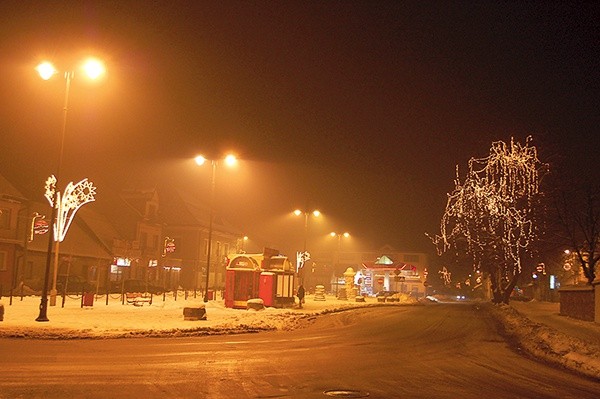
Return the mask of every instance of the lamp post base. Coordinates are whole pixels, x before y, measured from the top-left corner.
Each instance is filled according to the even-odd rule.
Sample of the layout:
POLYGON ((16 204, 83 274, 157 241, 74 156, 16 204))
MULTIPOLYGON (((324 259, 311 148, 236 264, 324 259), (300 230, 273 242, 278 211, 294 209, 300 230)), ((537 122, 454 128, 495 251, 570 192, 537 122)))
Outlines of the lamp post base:
POLYGON ((47 317, 47 305, 48 301, 47 297, 42 297, 41 299, 40 308, 39 306, 40 311, 39 315, 35 320, 35 321, 40 322, 48 322, 49 320, 47 317))

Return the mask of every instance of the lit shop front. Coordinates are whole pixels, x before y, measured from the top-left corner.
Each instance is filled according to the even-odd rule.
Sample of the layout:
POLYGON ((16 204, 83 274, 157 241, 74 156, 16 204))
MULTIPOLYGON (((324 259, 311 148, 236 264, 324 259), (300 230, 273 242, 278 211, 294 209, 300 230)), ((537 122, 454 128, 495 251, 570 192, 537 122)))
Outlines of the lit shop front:
POLYGON ((395 262, 386 256, 382 256, 374 262, 363 262, 360 270, 355 277, 356 283, 360 288, 361 294, 374 295, 381 291, 393 291, 406 294, 417 297, 424 296, 426 287, 423 283, 425 279, 419 272, 417 266, 407 263, 399 262, 395 262))

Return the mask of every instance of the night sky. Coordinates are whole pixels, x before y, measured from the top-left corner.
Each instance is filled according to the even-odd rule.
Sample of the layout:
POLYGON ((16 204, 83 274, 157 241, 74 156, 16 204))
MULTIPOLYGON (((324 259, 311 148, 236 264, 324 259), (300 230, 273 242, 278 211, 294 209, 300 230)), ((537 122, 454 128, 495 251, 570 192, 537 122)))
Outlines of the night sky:
POLYGON ((288 215, 297 207, 322 210, 324 218, 312 224, 310 240, 316 240, 330 230, 351 232, 355 244, 375 248, 388 244, 400 250, 433 251, 425 232, 436 233, 458 163, 464 169, 469 158, 486 156, 493 141, 532 136, 541 158, 555 170, 568 168, 573 173, 598 176, 599 77, 600 9, 596 2, 381 1, 97 1, 55 2, 3 1, 0 6, 0 86, 1 172, 43 198, 43 182, 57 167, 65 87, 64 78, 41 81, 33 68, 43 59, 53 60, 58 68, 71 70, 84 56, 94 55, 105 60, 108 75, 94 85, 76 76, 71 87, 64 154, 59 184, 88 177, 97 184, 100 202, 103 188, 166 185, 207 199, 209 173, 191 160, 198 152, 217 159, 232 149, 242 160, 235 172, 219 165, 217 177, 218 212, 252 238, 275 247, 297 246, 303 222, 288 215))

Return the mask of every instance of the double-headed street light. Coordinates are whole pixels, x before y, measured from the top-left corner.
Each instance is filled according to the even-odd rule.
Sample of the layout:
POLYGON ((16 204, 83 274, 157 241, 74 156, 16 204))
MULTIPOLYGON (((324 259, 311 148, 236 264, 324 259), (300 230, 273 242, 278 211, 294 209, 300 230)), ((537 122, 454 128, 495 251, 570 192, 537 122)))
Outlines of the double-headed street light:
MULTIPOLYGON (((297 209, 292 213, 297 216, 304 215, 304 234, 303 253, 297 253, 297 260, 296 269, 299 274, 304 265, 310 258, 310 255, 307 251, 308 222, 309 216, 317 217, 321 216, 321 212, 318 210, 309 211, 297 209)), ((301 282, 302 284, 302 278, 300 278, 301 282)))
POLYGON ((337 237, 338 241, 338 249, 341 242, 341 237, 348 238, 350 237, 350 234, 348 232, 340 233, 335 232, 331 232, 330 235, 332 237, 337 237))
POLYGON ((306 252, 307 248, 307 244, 308 224, 308 219, 310 215, 317 217, 321 216, 321 212, 318 210, 313 210, 312 212, 308 211, 304 211, 299 209, 296 209, 293 213, 297 216, 304 215, 304 237, 303 252, 306 252))
POLYGON ((335 232, 331 232, 330 235, 332 237, 337 237, 336 258, 336 269, 339 264, 339 256, 341 248, 341 239, 344 238, 349 238, 350 236, 349 232, 339 233, 335 232))
POLYGON ((245 253, 244 248, 244 246, 245 242, 249 240, 249 237, 245 235, 239 239, 240 243, 240 249, 241 253, 245 253))
MULTIPOLYGON (((211 162, 211 180, 209 212, 208 240, 207 247, 206 281, 205 286, 204 302, 208 302, 210 266, 212 245, 212 236, 214 212, 215 183, 216 177, 216 169, 218 164, 218 160, 209 160, 200 155, 195 157, 195 162, 201 166, 208 162, 211 162)), ((237 160, 235 156, 229 153, 224 159, 225 164, 228 166, 232 166, 236 164, 237 160)))
MULTIPOLYGON (((341 239, 344 238, 349 238, 350 236, 349 232, 339 233, 335 232, 331 232, 329 235, 332 237, 337 237, 337 244, 335 253, 334 266, 334 273, 333 271, 334 276, 336 276, 339 271, 339 263, 341 247, 341 239)), ((337 282, 337 277, 336 278, 336 296, 337 294, 338 285, 337 282)))
MULTIPOLYGON (((56 188, 56 184, 60 175, 60 171, 62 164, 66 131, 66 126, 71 82, 75 75, 75 70, 64 72, 64 76, 66 85, 63 112, 63 118, 58 159, 56 167, 56 173, 46 182, 46 196, 49 200, 52 206, 52 211, 50 221, 54 224, 53 233, 49 236, 45 273, 40 306, 40 312, 36 321, 44 322, 49 321, 47 317, 48 295, 48 290, 52 253, 53 242, 55 245, 54 270, 51 294, 51 305, 55 305, 57 292, 56 285, 58 266, 59 243, 64 237, 66 233, 66 229, 61 230, 58 220, 60 204, 60 193, 56 188)), ((103 63, 96 59, 88 59, 81 65, 81 73, 91 79, 98 79, 105 71, 103 63)), ((51 63, 46 61, 38 65, 36 69, 42 79, 47 80, 60 72, 51 63)), ((79 184, 82 184, 84 191, 90 191, 93 187, 86 179, 72 187, 80 187, 79 184)), ((70 216, 73 215, 74 206, 84 204, 71 201, 70 216)), ((93 200, 93 189, 90 197, 86 194, 86 200, 93 200)), ((62 221, 66 222, 66 216, 62 214, 62 221)), ((63 209, 66 213, 69 209, 63 209)))

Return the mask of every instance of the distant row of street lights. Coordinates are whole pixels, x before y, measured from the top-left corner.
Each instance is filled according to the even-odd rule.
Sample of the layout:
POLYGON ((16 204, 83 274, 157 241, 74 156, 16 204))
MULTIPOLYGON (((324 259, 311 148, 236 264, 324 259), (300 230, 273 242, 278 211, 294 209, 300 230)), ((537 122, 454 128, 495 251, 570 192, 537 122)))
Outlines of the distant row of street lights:
MULTIPOLYGON (((56 303, 57 289, 56 285, 57 281, 59 250, 59 244, 64 238, 66 231, 57 231, 59 224, 57 219, 61 211, 60 206, 60 193, 55 187, 59 178, 63 160, 71 82, 76 76, 75 70, 60 71, 51 63, 46 61, 39 64, 36 69, 42 79, 48 80, 62 72, 65 80, 65 91, 62 126, 60 138, 60 144, 55 174, 51 178, 54 189, 49 191, 48 186, 46 195, 52 206, 50 222, 54 227, 54 233, 49 235, 45 273, 40 306, 40 312, 36 321, 47 321, 48 291, 49 285, 52 253, 54 248, 54 270, 50 295, 50 305, 54 306, 56 303)), ((211 168, 209 216, 205 291, 203 300, 207 303, 209 296, 209 282, 211 258, 216 178, 216 170, 221 160, 208 159, 200 155, 195 158, 195 162, 200 166, 210 162, 211 168)), ((101 61, 95 58, 89 58, 82 63, 77 71, 87 78, 95 80, 105 74, 105 66, 101 61)), ((306 254, 309 216, 318 217, 322 215, 319 210, 308 211, 297 209, 293 212, 297 216, 304 215, 304 234, 303 253, 306 254)), ((233 166, 238 162, 234 154, 228 154, 222 160, 226 166, 233 166)), ((331 237, 338 236, 338 252, 341 237, 349 237, 348 233, 338 233, 332 232, 331 237)), ((87 189, 93 193, 95 188, 85 179, 87 189)), ((93 195, 88 197, 86 202, 93 200, 93 195)), ((249 238, 245 235, 242 242, 243 251, 243 242, 249 238)), ((83 201, 77 208, 85 203, 83 201)))

